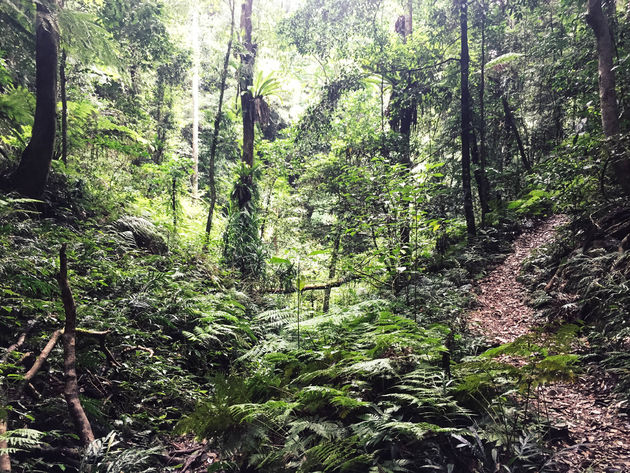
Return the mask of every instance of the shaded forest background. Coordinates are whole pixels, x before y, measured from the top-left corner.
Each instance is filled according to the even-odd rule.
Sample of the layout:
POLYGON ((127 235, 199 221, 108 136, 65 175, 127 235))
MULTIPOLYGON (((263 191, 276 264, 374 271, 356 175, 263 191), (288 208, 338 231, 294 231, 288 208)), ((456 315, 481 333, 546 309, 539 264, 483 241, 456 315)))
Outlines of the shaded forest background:
POLYGON ((630 238, 629 67, 630 4, 619 0, 438 0, 189 1, 185 0, 3 0, 0 9, 0 338, 2 346, 0 400, 0 470, 4 471, 363 471, 568 471, 554 456, 555 425, 541 409, 536 388, 596 368, 613 377, 616 388, 626 397, 630 383, 628 275, 630 238), (538 335, 500 346, 470 329, 466 316, 474 304, 476 283, 506 256, 515 237, 554 213, 569 216, 557 239, 527 260, 522 276, 540 324, 538 335), (510 363, 506 356, 523 357, 524 364, 510 363))

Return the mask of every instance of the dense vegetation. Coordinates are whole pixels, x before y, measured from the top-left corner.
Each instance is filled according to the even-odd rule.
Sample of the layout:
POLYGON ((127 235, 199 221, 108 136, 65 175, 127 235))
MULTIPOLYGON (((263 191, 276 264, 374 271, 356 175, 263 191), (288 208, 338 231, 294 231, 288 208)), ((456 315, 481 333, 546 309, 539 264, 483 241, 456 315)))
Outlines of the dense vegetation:
POLYGON ((593 365, 614 377, 621 394, 629 390, 630 152, 630 8, 620 0, 297 0, 220 0, 2 0, 0 12, 0 471, 153 472, 163 471, 362 472, 566 472, 550 450, 555 427, 539 403, 537 386, 569 378, 593 365), (517 234, 548 216, 563 213, 570 218, 557 239, 527 259, 522 275, 541 325, 530 334, 498 347, 470 329, 466 316, 475 303, 475 283, 506 257, 517 234))

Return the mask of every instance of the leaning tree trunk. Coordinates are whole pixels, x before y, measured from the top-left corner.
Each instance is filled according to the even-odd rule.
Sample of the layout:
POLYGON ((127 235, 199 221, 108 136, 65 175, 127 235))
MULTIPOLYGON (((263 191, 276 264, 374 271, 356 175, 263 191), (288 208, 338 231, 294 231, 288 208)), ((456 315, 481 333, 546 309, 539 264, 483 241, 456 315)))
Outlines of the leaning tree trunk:
POLYGON ((54 150, 56 133, 56 112, 59 33, 54 11, 57 6, 54 0, 41 0, 36 3, 36 106, 31 139, 24 151, 17 169, 11 176, 9 185, 23 195, 33 198, 42 197, 47 181, 54 150))
MULTIPOLYGON (((242 161, 252 168, 254 160, 254 141, 255 111, 254 98, 251 89, 253 82, 253 73, 256 51, 256 47, 252 41, 252 12, 253 0, 245 0, 242 5, 240 25, 243 36, 243 51, 241 55, 240 89, 241 97, 243 132, 243 140, 242 161)), ((249 202, 245 202, 241 206, 243 209, 249 202)))
MULTIPOLYGON (((617 98, 615 87, 615 76, 613 65, 614 46, 608 23, 608 19, 602 10, 601 0, 588 0, 588 8, 586 18, 596 37, 598 58, 599 84, 601 116, 602 125, 605 136, 613 141, 611 150, 614 154, 617 147, 613 144, 619 132, 619 124, 617 98)), ((630 194, 630 160, 626 158, 620 158, 613 155, 612 165, 618 182, 626 194, 630 194)))
POLYGON ((524 167, 527 172, 532 172, 531 164, 528 159, 525 150, 522 138, 518 129, 514 115, 509 105, 505 92, 502 92, 501 96, 505 117, 506 128, 509 130, 512 130, 516 141, 522 163, 524 167))
POLYGON ((230 58, 232 49, 234 30, 234 17, 235 11, 234 0, 231 0, 230 4, 231 10, 231 17, 230 34, 224 61, 219 92, 219 97, 217 113, 215 117, 211 146, 209 164, 210 202, 206 226, 205 248, 209 243, 210 233, 212 228, 213 216, 217 198, 217 192, 215 170, 216 152, 222 116, 222 109, 226 84, 230 58))
POLYGON ((468 45, 468 33, 467 0, 460 0, 460 15, 461 49, 460 63, 461 69, 461 137, 462 159, 462 180, 464 203, 464 211, 469 239, 476 235, 476 230, 471 188, 470 149, 470 142, 472 127, 472 113, 469 88, 469 65, 470 61, 468 45))
POLYGON ((64 395, 72 421, 84 446, 88 446, 95 438, 90 423, 80 402, 76 369, 76 326, 77 322, 76 305, 69 285, 66 249, 66 244, 63 244, 60 251, 60 271, 58 275, 58 281, 61 293, 66 318, 63 336, 64 354, 64 395))

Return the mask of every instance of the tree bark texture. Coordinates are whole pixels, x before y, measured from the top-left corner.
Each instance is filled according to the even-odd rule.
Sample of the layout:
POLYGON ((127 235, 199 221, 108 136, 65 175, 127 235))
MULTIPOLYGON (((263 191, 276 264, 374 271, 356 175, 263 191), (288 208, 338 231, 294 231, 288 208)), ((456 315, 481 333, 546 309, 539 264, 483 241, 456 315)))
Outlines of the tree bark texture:
POLYGON ((63 244, 60 251, 60 271, 58 275, 58 280, 66 318, 63 337, 64 353, 64 396, 69 409, 69 413, 79 436, 84 446, 88 446, 95 438, 90 423, 80 402, 76 368, 76 327, 77 323, 76 306, 68 280, 68 270, 66 248, 66 244, 63 244))
MULTIPOLYGON (((602 9, 601 0, 588 0, 587 14, 586 18, 587 22, 592 29, 596 38, 598 58, 599 92, 600 97, 601 119, 604 133, 607 138, 615 138, 619 132, 619 112, 617 102, 615 75, 613 67, 614 47, 613 40, 608 23, 608 19, 602 9)), ((618 182, 626 194, 630 194, 630 160, 622 157, 613 156, 612 165, 618 182)), ((614 141, 611 150, 613 154, 617 150, 614 141)))
MULTIPOLYGON (((242 161, 252 168, 254 161, 254 142, 255 120, 255 109, 254 98, 251 89, 253 82, 253 72, 256 53, 256 46, 252 41, 252 14, 253 0, 245 0, 242 5, 240 24, 242 37, 243 49, 241 56, 240 87, 242 112, 243 134, 243 138, 242 161)), ((246 202, 242 208, 246 207, 246 202)))
POLYGON ((234 31, 234 15, 235 13, 234 0, 230 1, 231 13, 231 18, 230 35, 224 60, 219 92, 219 97, 217 113, 215 117, 213 131, 210 154, 209 165, 210 202, 205 231, 206 232, 205 243, 206 249, 208 245, 213 222, 213 216, 217 198, 216 176, 215 175, 216 152, 222 116, 222 109, 229 65, 229 60, 231 55, 234 31))
POLYGON ((33 198, 40 198, 44 191, 47 181, 54 150, 56 134, 56 113, 58 57, 59 34, 55 14, 56 3, 52 0, 41 0, 36 3, 36 19, 35 23, 36 37, 36 106, 31 138, 21 157, 20 163, 10 179, 10 186, 22 195, 33 198))
POLYGON ((470 61, 468 43, 468 29, 467 0, 460 0, 460 16, 461 50, 460 60, 461 78, 461 138, 462 160, 462 180, 464 213, 466 221, 468 235, 470 239, 476 235, 476 230, 471 188, 470 155, 470 142, 472 127, 472 113, 469 88, 469 65, 470 61))

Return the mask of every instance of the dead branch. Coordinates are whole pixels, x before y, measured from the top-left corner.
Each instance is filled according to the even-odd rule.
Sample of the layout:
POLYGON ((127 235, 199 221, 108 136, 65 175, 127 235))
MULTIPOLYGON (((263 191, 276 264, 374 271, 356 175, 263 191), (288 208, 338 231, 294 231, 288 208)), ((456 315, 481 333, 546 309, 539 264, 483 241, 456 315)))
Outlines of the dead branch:
MULTIPOLYGON (((339 280, 321 284, 310 285, 306 285, 301 291, 322 290, 338 287, 359 278, 354 275, 339 280)), ((274 294, 288 294, 296 292, 298 290, 294 287, 286 289, 271 289, 266 292, 274 294)))
POLYGON ((15 351, 21 347, 24 343, 27 336, 35 325, 35 320, 30 320, 27 325, 25 329, 19 336, 17 341, 13 344, 7 348, 7 350, 0 360, 0 363, 6 363, 11 353, 15 351))
POLYGON ((128 346, 121 351, 121 356, 125 354, 135 350, 144 351, 148 353, 150 357, 154 357, 154 350, 150 348, 141 346, 128 346))
POLYGON ((78 333, 84 335, 92 336, 97 338, 101 338, 111 333, 111 330, 99 331, 82 328, 76 328, 76 333, 78 333))
POLYGON ((60 329, 54 331, 49 340, 31 367, 26 373, 18 389, 16 398, 20 398, 23 391, 40 369, 56 345, 62 333, 60 329))
POLYGON ((63 337, 64 349, 64 376, 65 380, 64 395, 68 406, 69 412, 84 446, 89 445, 95 438, 90 423, 80 402, 76 369, 76 325, 77 321, 76 306, 69 284, 68 277, 67 259, 66 250, 67 244, 62 244, 60 251, 60 271, 58 275, 58 281, 60 289, 66 317, 65 326, 63 337))

